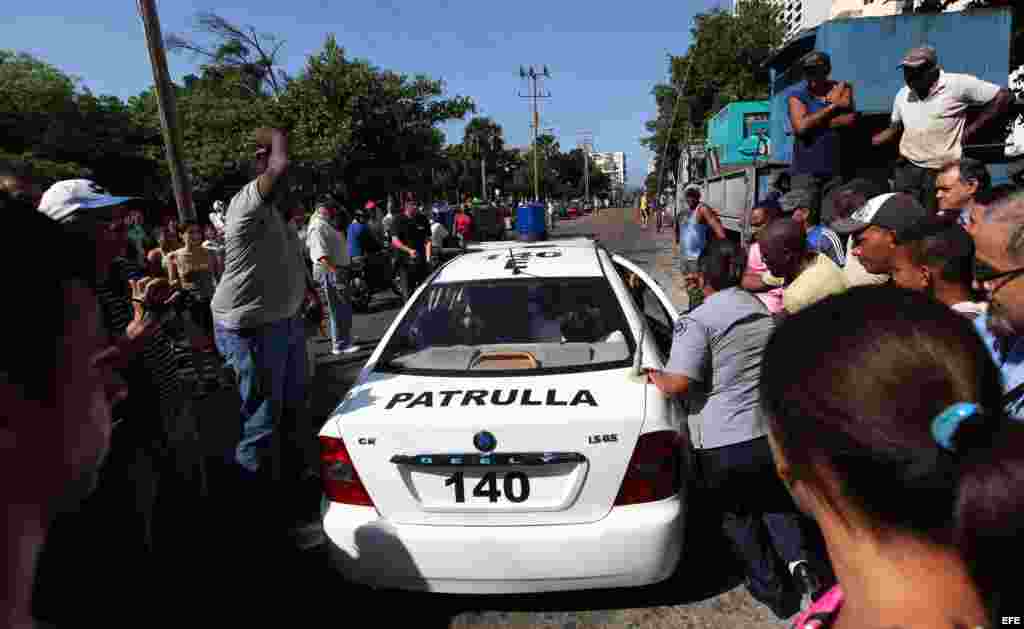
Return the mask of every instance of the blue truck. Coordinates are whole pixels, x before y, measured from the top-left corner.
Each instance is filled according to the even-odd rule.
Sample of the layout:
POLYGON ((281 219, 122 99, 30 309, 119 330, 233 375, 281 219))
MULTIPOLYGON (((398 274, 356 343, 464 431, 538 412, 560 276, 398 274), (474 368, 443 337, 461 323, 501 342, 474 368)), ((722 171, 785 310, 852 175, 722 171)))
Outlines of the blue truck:
MULTIPOLYGON (((898 156, 897 142, 884 147, 871 147, 870 136, 889 125, 893 98, 905 83, 898 64, 908 48, 928 44, 938 49, 940 63, 946 71, 966 73, 1000 85, 1007 85, 1012 15, 1006 8, 932 14, 902 15, 886 17, 835 19, 801 32, 767 60, 771 81, 769 128, 770 153, 749 165, 693 177, 681 171, 677 180, 701 187, 705 201, 719 211, 724 227, 738 236, 745 246, 749 239, 749 210, 768 195, 775 176, 789 168, 794 143, 786 104, 790 90, 802 80, 798 60, 813 49, 830 54, 833 79, 853 82, 857 109, 861 115, 858 125, 843 136, 844 175, 886 181, 898 156)), ((1007 181, 1007 167, 1002 144, 1007 134, 999 125, 993 125, 975 146, 965 146, 965 153, 989 163, 995 184, 1007 181)), ((684 186, 677 186, 677 210, 687 212, 683 197, 684 186)))

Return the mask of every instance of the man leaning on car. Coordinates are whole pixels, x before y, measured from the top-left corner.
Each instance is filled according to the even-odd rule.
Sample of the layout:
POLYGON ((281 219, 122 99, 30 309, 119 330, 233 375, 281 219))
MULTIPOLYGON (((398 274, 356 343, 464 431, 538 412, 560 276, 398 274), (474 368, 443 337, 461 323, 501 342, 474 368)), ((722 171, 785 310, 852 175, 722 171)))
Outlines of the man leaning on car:
POLYGON ((740 282, 746 261, 741 247, 729 240, 709 240, 699 260, 696 281, 706 300, 677 322, 668 364, 664 370, 648 370, 649 380, 665 394, 685 396, 689 412, 688 423, 703 489, 723 514, 723 530, 746 565, 746 585, 752 596, 769 607, 779 618, 787 618, 798 611, 801 596, 790 584, 790 579, 776 569, 776 553, 785 561, 804 595, 813 598, 825 589, 810 565, 813 555, 806 542, 796 508, 775 472, 771 451, 758 413, 760 365, 763 351, 774 329, 772 315, 757 297, 741 288, 740 282), (762 526, 767 529, 768 537, 762 535, 762 526))

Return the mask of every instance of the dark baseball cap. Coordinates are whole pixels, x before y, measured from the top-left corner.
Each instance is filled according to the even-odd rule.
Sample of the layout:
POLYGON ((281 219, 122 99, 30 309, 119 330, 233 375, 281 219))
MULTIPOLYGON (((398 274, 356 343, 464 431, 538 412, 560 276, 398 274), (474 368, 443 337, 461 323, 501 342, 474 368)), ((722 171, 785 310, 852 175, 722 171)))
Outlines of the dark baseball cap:
POLYGON ((855 195, 866 200, 890 192, 887 182, 885 185, 867 178, 856 178, 832 188, 822 200, 821 217, 823 222, 828 224, 835 220, 847 217, 863 204, 862 200, 854 207, 849 207, 850 203, 845 199, 849 195, 855 195))
POLYGON ((830 57, 828 54, 818 51, 812 51, 800 59, 800 66, 804 68, 827 67, 831 67, 830 57))
POLYGON ((848 218, 839 219, 831 224, 831 229, 840 234, 851 234, 859 232, 871 226, 876 226, 894 231, 898 240, 902 241, 908 231, 932 215, 913 196, 901 193, 888 193, 871 198, 863 207, 855 212, 848 218))
POLYGON ((785 214, 789 214, 800 208, 807 208, 813 210, 817 210, 815 194, 810 190, 801 188, 797 188, 788 192, 780 198, 781 211, 785 214))
POLYGON ((902 67, 918 68, 934 66, 938 64, 937 53, 936 48, 926 45, 909 49, 899 64, 902 67))

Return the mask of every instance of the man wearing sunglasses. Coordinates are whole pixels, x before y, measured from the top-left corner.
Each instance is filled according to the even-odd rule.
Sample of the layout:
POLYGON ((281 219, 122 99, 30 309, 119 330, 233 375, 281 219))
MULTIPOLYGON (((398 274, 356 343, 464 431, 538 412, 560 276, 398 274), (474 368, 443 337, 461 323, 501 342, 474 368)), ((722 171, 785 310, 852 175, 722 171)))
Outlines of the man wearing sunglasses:
POLYGON ((974 240, 977 260, 992 269, 992 273, 979 277, 990 302, 986 314, 975 320, 974 324, 1003 375, 1006 409, 1011 415, 1024 419, 1024 193, 1018 193, 975 214, 967 229, 974 240))

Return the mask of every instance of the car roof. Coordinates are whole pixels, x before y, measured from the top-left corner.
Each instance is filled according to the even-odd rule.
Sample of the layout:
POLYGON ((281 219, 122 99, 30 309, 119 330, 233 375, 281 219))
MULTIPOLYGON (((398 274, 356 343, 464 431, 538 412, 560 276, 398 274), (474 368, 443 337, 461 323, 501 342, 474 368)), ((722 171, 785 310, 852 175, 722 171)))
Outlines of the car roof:
POLYGON ((600 277, 604 275, 599 257, 599 249, 595 240, 585 238, 537 243, 523 243, 512 241, 482 243, 468 246, 468 252, 454 259, 443 267, 433 283, 448 283, 500 279, 544 277, 600 277), (514 258, 520 272, 516 273, 509 261, 514 258))

